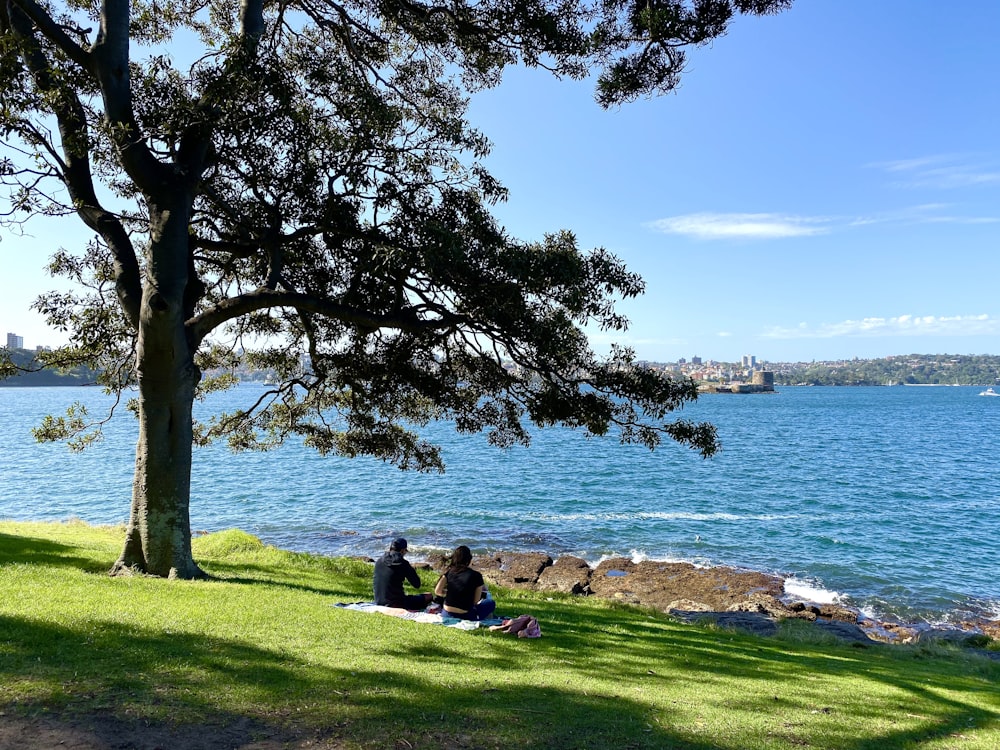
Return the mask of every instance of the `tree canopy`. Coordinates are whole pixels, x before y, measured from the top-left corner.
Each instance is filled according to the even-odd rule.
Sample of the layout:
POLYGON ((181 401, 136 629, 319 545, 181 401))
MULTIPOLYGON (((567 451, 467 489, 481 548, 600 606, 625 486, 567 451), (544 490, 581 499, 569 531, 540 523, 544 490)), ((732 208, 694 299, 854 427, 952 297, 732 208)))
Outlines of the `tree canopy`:
MULTIPOLYGON (((484 431, 497 446, 529 442, 529 425, 562 424, 655 447, 666 436, 710 455, 718 448, 714 427, 665 416, 697 396, 694 384, 640 369, 626 347, 600 359, 590 350, 583 326, 621 332, 627 325, 614 302, 643 292, 642 280, 605 249, 581 250, 572 232, 561 229, 534 241, 511 237, 490 212, 506 191, 482 166, 489 140, 465 119, 468 96, 498 83, 505 68, 519 64, 544 68, 563 78, 595 77, 597 103, 606 107, 675 89, 685 65, 685 50, 719 37, 737 14, 770 14, 790 6, 790 0, 348 0, 242 0, 3 0, 0 6, 0 126, 5 134, 0 176, 11 203, 1 213, 9 232, 33 215, 75 215, 93 234, 88 246, 55 252, 49 270, 75 281, 77 292, 44 294, 36 304, 52 325, 70 333, 70 345, 45 356, 54 364, 91 366, 112 391, 135 387, 140 434, 128 540, 117 569, 186 576, 199 573, 190 558, 188 507, 191 445, 226 435, 233 448, 267 448, 294 434, 322 452, 377 456, 404 468, 441 469, 440 454, 412 429, 432 419, 451 419, 461 431, 484 431), (239 360, 276 369, 282 382, 242 410, 204 425, 191 425, 191 399, 232 382, 224 373, 239 360)), ((81 426, 76 420, 49 423, 45 437, 63 437, 81 426)))

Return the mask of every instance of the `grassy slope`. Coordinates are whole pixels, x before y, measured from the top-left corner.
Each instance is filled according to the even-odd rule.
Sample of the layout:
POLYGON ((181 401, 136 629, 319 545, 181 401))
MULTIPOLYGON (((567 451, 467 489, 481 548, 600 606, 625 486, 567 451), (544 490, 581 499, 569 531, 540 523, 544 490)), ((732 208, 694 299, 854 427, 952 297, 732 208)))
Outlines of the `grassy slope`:
POLYGON ((196 556, 218 580, 197 582, 107 578, 104 573, 117 553, 122 531, 75 524, 0 523, 0 712, 7 715, 85 716, 100 712, 151 722, 226 724, 252 718, 255 726, 280 727, 301 736, 323 736, 353 746, 439 747, 448 743, 477 747, 754 749, 759 748, 953 748, 993 750, 1000 745, 1000 663, 946 648, 853 647, 810 640, 812 631, 798 628, 779 638, 763 639, 677 623, 661 614, 590 599, 542 596, 522 591, 497 591, 501 614, 533 613, 542 625, 543 639, 517 639, 486 631, 466 632, 336 609, 332 603, 369 598, 371 567, 365 563, 294 554, 266 547, 242 532, 224 532, 196 539, 196 556))

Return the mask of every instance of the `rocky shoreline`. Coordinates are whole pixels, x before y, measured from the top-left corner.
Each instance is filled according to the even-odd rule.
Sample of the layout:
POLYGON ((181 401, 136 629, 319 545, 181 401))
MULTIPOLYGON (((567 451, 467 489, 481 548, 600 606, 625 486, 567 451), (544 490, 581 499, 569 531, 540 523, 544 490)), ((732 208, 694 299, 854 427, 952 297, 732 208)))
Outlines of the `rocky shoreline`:
MULTIPOLYGON (((784 579, 779 576, 728 567, 698 567, 690 563, 653 561, 649 560, 638 562, 622 557, 607 559, 594 567, 581 558, 566 556, 555 559, 544 553, 502 552, 474 558, 472 565, 492 584, 503 587, 555 592, 583 596, 595 596, 653 608, 688 621, 705 621, 762 635, 771 635, 777 631, 778 622, 785 619, 805 620, 844 640, 861 644, 878 643, 906 644, 934 640, 948 640, 975 646, 985 645, 988 639, 1000 640, 1000 621, 968 621, 948 628, 930 627, 921 624, 880 621, 866 617, 857 609, 837 604, 819 604, 790 598, 785 591, 784 579)), ((439 571, 444 570, 445 560, 441 558, 420 565, 439 571)))

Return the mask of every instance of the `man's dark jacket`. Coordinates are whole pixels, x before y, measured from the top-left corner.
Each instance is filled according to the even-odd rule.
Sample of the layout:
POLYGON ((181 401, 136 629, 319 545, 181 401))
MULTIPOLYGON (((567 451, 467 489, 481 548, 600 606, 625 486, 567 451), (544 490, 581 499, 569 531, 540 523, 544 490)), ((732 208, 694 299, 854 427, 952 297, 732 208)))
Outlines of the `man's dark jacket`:
POLYGON ((399 551, 387 551, 375 564, 373 585, 374 593, 374 600, 377 605, 396 607, 406 607, 406 598, 403 587, 406 580, 414 587, 419 587, 421 582, 419 576, 416 571, 399 551))

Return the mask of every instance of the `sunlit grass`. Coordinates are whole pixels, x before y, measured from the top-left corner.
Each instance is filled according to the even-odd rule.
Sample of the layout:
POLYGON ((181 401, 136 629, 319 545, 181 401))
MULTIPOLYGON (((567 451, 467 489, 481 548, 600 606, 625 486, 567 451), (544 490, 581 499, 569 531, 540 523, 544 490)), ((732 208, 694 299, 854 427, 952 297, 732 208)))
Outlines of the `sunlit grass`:
POLYGON ((117 716, 183 724, 219 721, 218 717, 243 717, 304 736, 328 737, 345 747, 384 746, 440 747, 453 739, 470 747, 760 749, 783 748, 1000 748, 1000 664, 952 647, 851 647, 791 625, 769 640, 679 623, 662 614, 603 601, 508 590, 496 591, 501 614, 534 613, 543 627, 541 640, 517 639, 486 631, 466 632, 338 609, 332 604, 370 598, 371 565, 360 561, 291 553, 266 546, 243 532, 231 531, 195 538, 195 555, 214 580, 187 582, 143 578, 111 579, 104 574, 119 552, 123 530, 72 524, 0 523, 0 707, 7 715, 112 713, 117 716))

